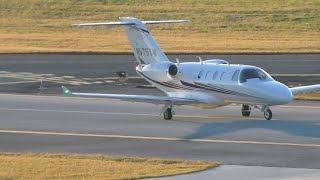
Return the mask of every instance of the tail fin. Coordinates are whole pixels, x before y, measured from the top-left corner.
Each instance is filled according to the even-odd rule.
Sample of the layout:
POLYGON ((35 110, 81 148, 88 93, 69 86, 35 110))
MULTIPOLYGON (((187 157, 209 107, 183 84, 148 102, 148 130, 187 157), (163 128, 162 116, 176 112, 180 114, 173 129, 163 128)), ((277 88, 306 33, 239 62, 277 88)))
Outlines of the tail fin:
POLYGON ((123 25, 127 34, 128 38, 130 42, 136 58, 139 64, 150 64, 157 63, 165 61, 169 61, 169 60, 149 32, 145 24, 155 24, 172 23, 189 22, 186 20, 177 20, 155 21, 140 21, 139 19, 131 17, 120 17, 120 22, 110 22, 96 23, 74 24, 74 26, 108 26, 123 25))

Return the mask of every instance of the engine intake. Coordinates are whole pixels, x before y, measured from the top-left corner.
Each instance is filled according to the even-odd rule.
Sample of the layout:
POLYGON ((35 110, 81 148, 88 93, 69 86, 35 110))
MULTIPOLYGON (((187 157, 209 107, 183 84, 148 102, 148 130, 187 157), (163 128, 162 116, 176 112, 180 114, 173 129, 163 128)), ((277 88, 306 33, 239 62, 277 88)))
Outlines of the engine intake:
POLYGON ((171 64, 173 65, 170 65, 168 69, 168 73, 172 76, 176 76, 178 72, 178 69, 176 65, 175 64, 171 64))
POLYGON ((147 76, 152 79, 160 82, 164 82, 172 80, 178 73, 178 68, 176 64, 169 62, 163 62, 165 63, 161 63, 151 64, 147 65, 142 68, 142 72, 147 76))

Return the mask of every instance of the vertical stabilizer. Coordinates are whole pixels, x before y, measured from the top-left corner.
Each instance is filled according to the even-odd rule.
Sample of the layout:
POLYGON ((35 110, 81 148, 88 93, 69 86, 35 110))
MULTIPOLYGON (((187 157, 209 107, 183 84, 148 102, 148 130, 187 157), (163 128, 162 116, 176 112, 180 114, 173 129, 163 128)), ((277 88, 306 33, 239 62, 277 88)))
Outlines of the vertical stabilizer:
POLYGON ((147 28, 145 24, 155 24, 174 23, 189 22, 186 20, 175 20, 153 21, 140 21, 139 19, 131 17, 120 17, 120 22, 106 22, 94 23, 74 24, 74 26, 124 26, 126 32, 130 43, 134 52, 134 54, 139 64, 150 64, 169 61, 167 57, 153 38, 147 28))
POLYGON ((119 18, 121 22, 126 22, 133 23, 136 25, 130 26, 125 26, 125 30, 126 32, 131 45, 134 52, 134 54, 139 64, 151 64, 165 61, 169 61, 169 60, 160 47, 153 38, 145 25, 139 19, 128 17, 121 17, 119 18))

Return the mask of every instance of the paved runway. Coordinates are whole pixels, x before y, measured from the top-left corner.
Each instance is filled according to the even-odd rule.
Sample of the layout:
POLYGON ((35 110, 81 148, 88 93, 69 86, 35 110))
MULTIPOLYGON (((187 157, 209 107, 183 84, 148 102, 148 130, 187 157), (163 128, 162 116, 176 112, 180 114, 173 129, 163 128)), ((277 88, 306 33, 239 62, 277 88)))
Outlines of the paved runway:
POLYGON ((108 101, 100 99, 82 99, 66 97, 48 97, 34 96, 0 95, 0 151, 35 152, 71 152, 145 156, 186 159, 210 160, 222 162, 223 164, 306 168, 320 168, 320 122, 319 117, 320 103, 314 102, 295 102, 287 106, 273 107, 274 121, 265 121, 259 111, 254 111, 253 116, 249 118, 240 117, 240 108, 233 105, 213 110, 203 110, 191 107, 180 107, 176 109, 177 116, 171 121, 165 121, 158 115, 162 107, 141 103, 129 103, 117 101, 108 101))
MULTIPOLYGON (((115 76, 117 71, 123 70, 128 72, 130 76, 137 76, 135 70, 136 62, 133 55, 103 55, 69 54, 0 54, 0 71, 19 72, 30 72, 38 74, 54 74, 58 76, 74 76, 78 78, 84 77, 88 78, 105 77, 115 76)), ((200 55, 203 60, 210 59, 224 59, 231 63, 238 64, 245 64, 258 66, 264 69, 268 72, 272 74, 319 74, 320 70, 319 61, 320 63, 320 54, 283 54, 281 55, 200 55)), ((168 58, 174 62, 176 58, 180 58, 180 62, 198 61, 197 55, 169 55, 168 58)))

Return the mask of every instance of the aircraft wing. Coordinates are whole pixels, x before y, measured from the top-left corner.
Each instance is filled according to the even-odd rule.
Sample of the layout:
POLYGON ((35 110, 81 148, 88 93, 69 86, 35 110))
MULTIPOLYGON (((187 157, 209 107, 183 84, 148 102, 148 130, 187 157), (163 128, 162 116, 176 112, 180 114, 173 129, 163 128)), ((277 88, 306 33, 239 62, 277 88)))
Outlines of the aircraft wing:
POLYGON ((307 92, 311 91, 320 90, 320 84, 316 85, 304 86, 299 87, 289 88, 291 90, 292 94, 307 92))
POLYGON ((145 102, 155 104, 165 104, 172 103, 176 105, 189 105, 202 103, 199 101, 185 98, 181 98, 164 96, 160 96, 140 95, 136 95, 116 94, 111 94, 91 93, 78 93, 72 92, 68 89, 66 87, 62 86, 63 92, 66 95, 70 95, 86 97, 100 98, 113 99, 136 102, 145 102))

